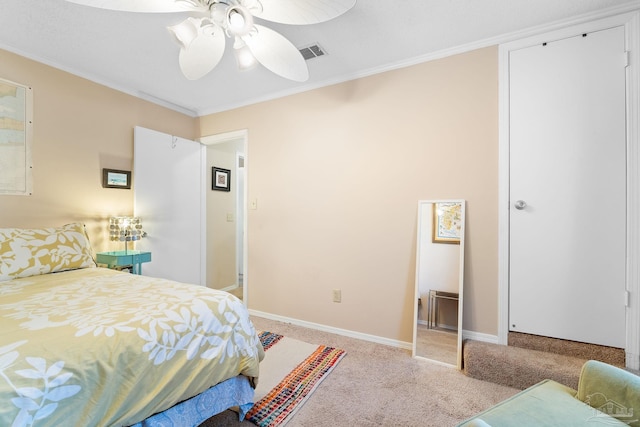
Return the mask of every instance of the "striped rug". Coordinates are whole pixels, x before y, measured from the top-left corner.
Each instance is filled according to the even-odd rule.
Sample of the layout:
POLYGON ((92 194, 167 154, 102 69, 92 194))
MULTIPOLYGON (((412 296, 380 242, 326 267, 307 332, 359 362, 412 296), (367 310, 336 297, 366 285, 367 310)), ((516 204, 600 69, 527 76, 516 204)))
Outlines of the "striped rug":
POLYGON ((260 332, 259 336, 265 350, 265 357, 260 366, 260 377, 255 395, 256 402, 245 418, 260 427, 275 427, 284 426, 311 395, 314 390, 346 354, 345 351, 331 347, 314 345, 269 332, 260 332))

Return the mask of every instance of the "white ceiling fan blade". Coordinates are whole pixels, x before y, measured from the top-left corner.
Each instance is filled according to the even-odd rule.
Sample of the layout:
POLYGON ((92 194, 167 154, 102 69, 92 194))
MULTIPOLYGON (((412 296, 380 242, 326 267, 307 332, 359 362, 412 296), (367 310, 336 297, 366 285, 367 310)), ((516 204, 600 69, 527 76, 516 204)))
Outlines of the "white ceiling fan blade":
POLYGON ((132 12, 163 13, 168 12, 198 11, 205 12, 209 9, 196 0, 105 0, 66 0, 69 2, 92 7, 112 10, 132 12))
MULTIPOLYGON (((298 25, 313 24, 327 21, 337 17, 343 14, 355 6, 357 0, 261 0, 262 6, 262 10, 252 10, 254 16, 267 20, 278 23, 298 25)), ((244 0, 252 4, 254 0, 244 0)))
POLYGON ((266 27, 259 25, 254 25, 258 31, 242 38, 257 60, 266 68, 276 74, 288 79, 300 82, 306 81, 309 76, 307 65, 304 59, 296 47, 282 35, 266 27))
POLYGON ((186 78, 190 80, 197 80, 205 75, 218 65, 225 51, 225 36, 223 30, 217 29, 213 34, 201 33, 191 42, 187 48, 181 48, 179 56, 179 64, 182 71, 186 78))

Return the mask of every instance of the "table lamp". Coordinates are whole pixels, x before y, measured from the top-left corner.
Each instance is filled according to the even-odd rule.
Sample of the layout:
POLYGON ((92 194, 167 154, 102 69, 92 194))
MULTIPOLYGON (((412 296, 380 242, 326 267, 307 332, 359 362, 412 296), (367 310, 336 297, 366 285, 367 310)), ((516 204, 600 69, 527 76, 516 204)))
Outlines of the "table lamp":
POLYGON ((139 240, 147 234, 142 228, 140 217, 118 216, 120 217, 111 217, 109 221, 110 241, 125 241, 125 254, 128 250, 128 242, 139 240))

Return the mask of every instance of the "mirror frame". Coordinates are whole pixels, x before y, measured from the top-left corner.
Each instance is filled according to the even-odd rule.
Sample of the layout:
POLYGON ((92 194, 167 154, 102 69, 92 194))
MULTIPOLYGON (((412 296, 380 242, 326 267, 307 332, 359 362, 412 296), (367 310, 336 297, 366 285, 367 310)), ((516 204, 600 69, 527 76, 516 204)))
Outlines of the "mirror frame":
POLYGON ((463 199, 438 199, 436 200, 418 200, 417 219, 416 252, 415 286, 414 297, 413 330, 412 357, 430 361, 439 364, 451 367, 455 367, 460 371, 462 368, 462 340, 463 330, 462 328, 463 316, 464 263, 465 241, 466 217, 466 201, 463 199), (422 356, 416 355, 419 305, 418 301, 420 297, 419 281, 420 261, 420 243, 423 225, 420 220, 420 213, 423 206, 428 204, 430 209, 434 203, 460 203, 463 217, 462 226, 460 232, 460 244, 458 282, 459 297, 458 300, 457 348, 456 365, 433 359, 422 356))

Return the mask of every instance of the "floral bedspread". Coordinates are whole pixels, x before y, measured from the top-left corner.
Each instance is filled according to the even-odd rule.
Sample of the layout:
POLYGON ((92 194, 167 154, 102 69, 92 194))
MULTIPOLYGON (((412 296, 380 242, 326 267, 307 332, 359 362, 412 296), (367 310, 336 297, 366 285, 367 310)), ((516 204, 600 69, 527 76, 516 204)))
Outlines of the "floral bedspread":
POLYGON ((0 426, 124 426, 133 424, 201 392, 218 383, 240 374, 256 380, 263 350, 247 312, 241 301, 226 292, 100 268, 87 268, 0 282, 0 426))

